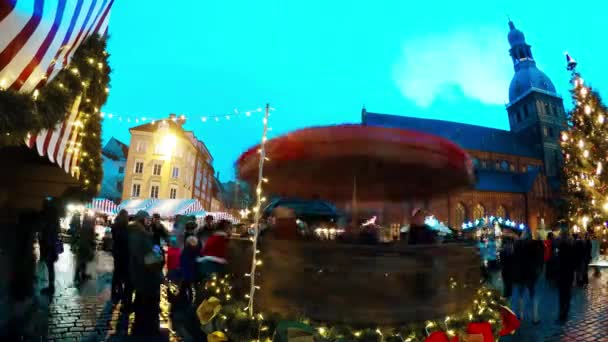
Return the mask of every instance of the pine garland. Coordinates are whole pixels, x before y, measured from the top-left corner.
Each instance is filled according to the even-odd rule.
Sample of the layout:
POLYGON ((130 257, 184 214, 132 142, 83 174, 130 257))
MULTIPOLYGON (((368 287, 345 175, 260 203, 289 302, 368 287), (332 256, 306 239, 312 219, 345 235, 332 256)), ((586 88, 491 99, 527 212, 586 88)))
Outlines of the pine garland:
POLYGON ((108 64, 108 54, 105 50, 106 46, 106 39, 96 35, 90 37, 79 46, 69 64, 57 74, 55 78, 31 94, 20 93, 12 89, 0 90, 0 146, 21 145, 28 134, 34 134, 44 129, 53 129, 55 125, 63 120, 78 96, 82 96, 78 117, 83 126, 77 140, 79 144, 79 173, 82 187, 80 196, 82 200, 90 199, 98 193, 102 177, 101 144, 101 118, 99 111, 107 100, 111 69, 108 64))

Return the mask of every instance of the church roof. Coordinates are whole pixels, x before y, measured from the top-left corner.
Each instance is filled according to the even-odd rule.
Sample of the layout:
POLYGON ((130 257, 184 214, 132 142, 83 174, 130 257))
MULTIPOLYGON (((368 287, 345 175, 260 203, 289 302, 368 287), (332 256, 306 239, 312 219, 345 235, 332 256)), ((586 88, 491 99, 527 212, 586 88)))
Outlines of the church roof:
POLYGON ((476 179, 475 190, 484 191, 507 192, 522 193, 526 193, 530 192, 535 181, 540 171, 539 169, 534 169, 523 173, 507 172, 495 170, 476 170, 476 179))
POLYGON ((531 89, 539 89, 547 92, 557 97, 556 89, 549 77, 532 63, 524 63, 515 73, 509 87, 509 100, 512 104, 514 102, 531 89))
POLYGON ((465 149, 507 154, 528 157, 539 158, 539 153, 529 146, 522 143, 517 139, 516 135, 509 131, 474 125, 440 120, 418 118, 384 114, 365 112, 362 118, 362 124, 366 125, 375 126, 409 129, 436 135, 450 140, 456 143, 465 149))

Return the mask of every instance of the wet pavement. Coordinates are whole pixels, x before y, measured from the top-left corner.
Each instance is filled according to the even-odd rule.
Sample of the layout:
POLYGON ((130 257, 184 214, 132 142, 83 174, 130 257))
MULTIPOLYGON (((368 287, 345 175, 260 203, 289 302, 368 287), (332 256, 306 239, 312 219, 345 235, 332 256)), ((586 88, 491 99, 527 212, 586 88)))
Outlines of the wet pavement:
MULTIPOLYGON (((56 265, 56 294, 48 307, 48 321, 44 323, 48 341, 126 341, 131 317, 120 314, 120 306, 113 306, 110 299, 111 277, 113 262, 110 254, 100 251, 88 267, 88 273, 94 277, 80 286, 76 286, 73 281, 74 261, 68 245, 56 265)), ((502 342, 583 341, 608 341, 608 270, 601 272, 598 276, 590 275, 590 284, 585 288, 575 288, 573 295, 570 319, 564 326, 555 323, 557 312, 557 292, 546 285, 540 290, 541 300, 540 311, 541 325, 534 325, 526 319, 516 334, 501 339, 502 342)), ((166 288, 163 287, 163 294, 161 306, 161 326, 167 341, 192 340, 179 338, 184 335, 176 322, 171 322, 169 308, 166 298, 166 288), (174 333, 173 329, 181 333, 174 333)))
POLYGON ((597 341, 608 342, 608 270, 604 270, 597 275, 590 271, 589 285, 584 288, 574 288, 569 319, 565 325, 556 324, 558 309, 557 294, 556 290, 548 286, 542 287, 539 309, 541 323, 535 326, 528 320, 524 320, 521 327, 515 335, 503 338, 500 342, 531 342, 554 341, 571 341, 592 342, 597 341))
MULTIPOLYGON (((55 267, 56 271, 56 293, 49 306, 48 335, 48 341, 120 341, 127 340, 128 329, 133 318, 120 313, 120 305, 112 305, 111 298, 111 286, 113 263, 112 257, 108 252, 99 251, 94 260, 87 266, 87 272, 93 278, 78 287, 73 280, 75 266, 73 256, 66 244, 65 252, 60 257, 55 267)), ((161 305, 161 328, 166 338, 176 341, 180 339, 169 330, 169 306, 164 295, 161 305)), ((163 287, 163 293, 167 290, 163 287)))

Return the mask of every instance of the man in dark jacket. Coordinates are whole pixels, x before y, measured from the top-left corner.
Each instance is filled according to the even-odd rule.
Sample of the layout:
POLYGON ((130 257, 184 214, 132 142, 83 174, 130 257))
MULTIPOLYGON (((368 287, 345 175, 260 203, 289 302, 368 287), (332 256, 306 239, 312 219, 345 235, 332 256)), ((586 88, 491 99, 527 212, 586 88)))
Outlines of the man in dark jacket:
POLYGON ((50 197, 44 200, 41 218, 41 229, 39 242, 40 248, 40 257, 46 264, 48 270, 49 286, 47 290, 49 294, 53 294, 55 290, 55 270, 54 265, 58 258, 59 254, 62 250, 63 245, 59 238, 60 222, 59 224, 60 217, 56 201, 50 197))
POLYGON ((132 298, 132 287, 130 283, 128 268, 129 264, 128 230, 128 212, 122 209, 117 216, 111 228, 113 244, 112 252, 114 261, 114 270, 112 280, 112 298, 114 302, 122 301, 122 310, 126 311, 130 309, 132 298))
POLYGON ((153 240, 155 245, 161 246, 161 241, 165 240, 164 241, 168 243, 169 236, 169 232, 168 231, 161 222, 161 218, 159 214, 155 213, 152 217, 152 221, 151 228, 153 235, 153 240))
POLYGON ((214 228, 214 217, 210 215, 208 215, 204 218, 205 222, 203 226, 199 228, 196 234, 199 241, 199 249, 202 249, 207 239, 213 234, 214 228))
POLYGON ((163 263, 162 252, 159 247, 154 245, 153 236, 152 232, 148 231, 145 226, 145 221, 149 217, 146 212, 140 211, 135 216, 135 220, 128 226, 129 234, 128 242, 129 244, 129 270, 131 281, 136 292, 134 307, 135 315, 135 321, 133 327, 133 335, 140 336, 159 336, 160 291, 160 287, 162 280, 162 271, 163 263))
POLYGON ((556 280, 559 296, 559 315, 558 320, 561 324, 567 321, 569 310, 576 265, 576 252, 574 243, 570 238, 566 229, 561 231, 560 239, 556 241, 557 246, 555 250, 556 254, 556 261, 557 269, 556 280))

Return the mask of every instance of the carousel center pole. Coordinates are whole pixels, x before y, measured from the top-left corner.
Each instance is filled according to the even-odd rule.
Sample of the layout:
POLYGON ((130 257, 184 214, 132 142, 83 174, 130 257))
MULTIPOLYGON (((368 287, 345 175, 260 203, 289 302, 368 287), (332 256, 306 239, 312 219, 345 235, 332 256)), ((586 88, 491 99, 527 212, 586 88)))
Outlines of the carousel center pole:
POLYGON ((263 131, 259 154, 260 156, 258 167, 258 181, 256 189, 256 193, 257 199, 254 214, 254 234, 252 242, 253 243, 252 250, 252 260, 250 274, 250 287, 248 307, 248 313, 251 318, 253 315, 254 295, 256 290, 255 277, 256 268, 258 264, 257 255, 257 243, 259 235, 259 224, 261 213, 261 207, 263 200, 262 194, 263 170, 264 164, 266 157, 265 143, 267 138, 269 111, 270 109, 269 104, 267 104, 263 121, 263 131))

